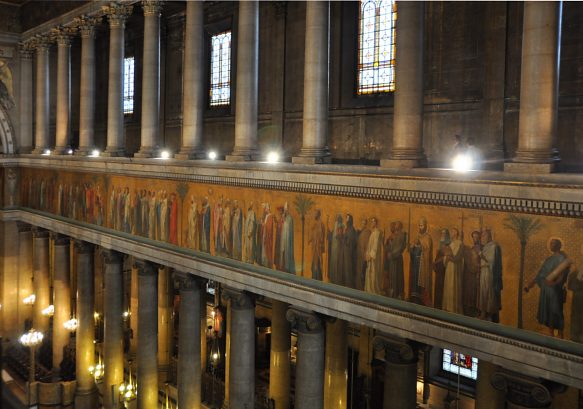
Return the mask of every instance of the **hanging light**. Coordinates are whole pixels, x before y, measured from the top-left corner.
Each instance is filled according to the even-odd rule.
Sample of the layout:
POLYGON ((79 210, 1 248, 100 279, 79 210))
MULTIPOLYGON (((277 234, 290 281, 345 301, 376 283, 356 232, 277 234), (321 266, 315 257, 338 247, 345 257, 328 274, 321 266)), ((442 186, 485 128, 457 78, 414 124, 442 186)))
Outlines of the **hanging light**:
POLYGON ((29 347, 33 347, 39 345, 42 341, 44 337, 44 336, 41 331, 34 330, 32 327, 31 329, 20 337, 20 341, 24 346, 29 347))
POLYGON ((65 329, 71 332, 75 332, 78 326, 78 321, 75 317, 72 318, 64 323, 63 325, 65 329))
POLYGON ((131 311, 129 310, 127 310, 123 312, 122 316, 124 320, 127 320, 131 315, 131 311))
POLYGON ((119 392, 120 400, 126 403, 136 399, 137 395, 137 387, 134 380, 132 379, 131 366, 131 361, 128 362, 129 368, 128 381, 123 383, 119 386, 119 392))
POLYGON ((218 339, 217 334, 214 334, 212 342, 210 351, 210 355, 211 365, 216 368, 219 364, 221 359, 221 355, 219 342, 218 339))
POLYGON ((30 306, 34 305, 36 298, 35 294, 31 294, 23 299, 23 303, 26 305, 30 305, 30 306))
POLYGON ((97 383, 99 383, 103 380, 104 374, 104 366, 102 362, 101 356, 99 353, 98 357, 98 361, 97 365, 89 367, 89 371, 90 373, 94 378, 97 383))
POLYGON ((48 307, 44 308, 41 312, 42 315, 44 316, 48 316, 50 317, 54 315, 54 305, 49 305, 48 307))

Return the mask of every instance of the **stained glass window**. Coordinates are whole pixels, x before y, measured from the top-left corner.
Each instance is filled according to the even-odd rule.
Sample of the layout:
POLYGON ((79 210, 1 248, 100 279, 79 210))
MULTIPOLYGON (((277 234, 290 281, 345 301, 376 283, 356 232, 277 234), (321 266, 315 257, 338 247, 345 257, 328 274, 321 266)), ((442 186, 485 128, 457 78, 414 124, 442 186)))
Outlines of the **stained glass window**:
POLYGON ((230 104, 230 82, 231 60, 231 31, 227 31, 222 33, 211 36, 211 58, 210 81, 210 106, 222 106, 230 104))
POLYGON ((452 351, 448 349, 443 349, 443 356, 442 369, 445 371, 468 378, 473 380, 477 380, 478 363, 478 359, 468 355, 452 351))
POLYGON ((134 111, 134 82, 135 74, 134 76, 135 61, 134 57, 128 57, 124 59, 124 72, 123 95, 123 110, 124 114, 132 114, 134 111))
POLYGON ((397 9, 396 0, 360 0, 360 7, 358 45, 358 59, 357 91, 358 95, 386 92, 391 92, 395 90, 395 44, 397 9))

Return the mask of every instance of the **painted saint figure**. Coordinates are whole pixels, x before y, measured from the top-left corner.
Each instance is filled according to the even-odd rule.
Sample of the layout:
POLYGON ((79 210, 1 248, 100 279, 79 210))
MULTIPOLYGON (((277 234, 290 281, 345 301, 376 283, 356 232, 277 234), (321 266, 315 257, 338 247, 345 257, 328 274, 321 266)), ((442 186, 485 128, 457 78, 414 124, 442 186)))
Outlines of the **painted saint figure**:
POLYGON ((449 247, 451 250, 451 254, 445 257, 445 276, 444 283, 443 308, 445 311, 463 314, 462 293, 462 280, 464 256, 463 248, 463 244, 459 237, 459 230, 453 227, 450 231, 451 240, 449 247))
POLYGON ((346 223, 343 236, 342 261, 342 285, 352 288, 355 288, 356 262, 356 255, 358 235, 353 225, 353 218, 351 214, 347 214, 345 219, 346 223))
POLYGON ((409 249, 411 258, 410 269, 410 299, 414 302, 420 302, 428 306, 432 306, 432 287, 433 245, 431 237, 429 233, 426 219, 423 216, 419 221, 418 228, 419 228, 417 237, 409 249))
POLYGON ((280 261, 282 265, 282 270, 289 273, 295 274, 294 242, 294 222, 289 210, 287 201, 284 206, 283 222, 279 252, 280 254, 280 261))
POLYGON ((437 250, 433 266, 435 274, 434 285, 434 289, 433 306, 438 309, 441 309, 443 304, 443 294, 446 265, 446 256, 451 256, 451 250, 450 246, 451 240, 448 229, 442 229, 440 233, 440 240, 438 250, 437 250))
POLYGON ((344 226, 342 218, 342 215, 338 214, 335 221, 332 229, 328 234, 329 259, 328 262, 328 278, 330 282, 337 284, 342 285, 342 247, 342 243, 344 230, 344 226))
POLYGON ((248 263, 254 263, 255 259, 256 235, 256 230, 257 226, 256 217, 253 207, 253 201, 249 205, 245 219, 244 230, 243 242, 244 248, 244 261, 248 263))
POLYGON ((323 264, 323 260, 325 249, 326 228, 321 219, 321 212, 318 208, 315 212, 314 222, 310 228, 308 235, 308 244, 310 247, 312 254, 311 271, 312 279, 322 280, 323 270, 322 272, 323 264))
POLYGON ((385 269, 387 276, 387 287, 386 296, 403 299, 404 295, 404 286, 403 253, 407 244, 406 233, 403 232, 403 224, 399 221, 395 221, 390 224, 390 229, 391 233, 385 243, 385 269))
POLYGON ((201 212, 200 214, 201 220, 200 224, 201 228, 200 233, 200 250, 207 253, 210 253, 210 247, 211 243, 210 239, 211 221, 211 213, 209 201, 208 197, 205 197, 203 201, 201 212))
POLYGON ((366 251, 371 232, 368 226, 368 222, 366 218, 363 218, 361 224, 361 228, 358 233, 357 247, 356 254, 356 288, 360 290, 364 290, 365 284, 366 264, 366 251))
POLYGON ((583 343, 583 270, 578 271, 574 268, 568 276, 567 285, 568 290, 572 291, 573 294, 571 308, 571 314, 570 337, 571 340, 579 343, 583 343))
POLYGON ((477 302, 478 286, 480 271, 480 258, 479 254, 482 250, 481 241, 481 234, 477 231, 471 232, 472 246, 464 246, 464 264, 463 285, 463 306, 465 315, 475 316, 477 308, 477 302))
POLYGON ((482 250, 480 254, 480 284, 478 298, 478 307, 480 314, 480 318, 490 320, 494 322, 499 322, 499 312, 501 309, 501 292, 503 287, 502 276, 502 258, 501 249, 497 242, 492 240, 492 232, 487 229, 482 232, 481 238, 482 246, 482 250))
POLYGON ((193 195, 190 200, 190 205, 187 216, 187 246, 192 249, 197 250, 199 249, 199 240, 198 217, 198 213, 197 204, 193 195))
POLYGON ((274 216, 270 211, 270 207, 268 203, 264 203, 264 210, 262 228, 262 237, 261 244, 262 242, 261 257, 261 264, 266 267, 273 268, 273 246, 274 224, 274 216))
POLYGON ((232 257, 237 260, 242 260, 242 225, 243 217, 241 209, 238 204, 238 200, 233 200, 233 210, 231 224, 232 252, 232 257))
POLYGON ((368 243, 365 257, 366 257, 367 266, 365 280, 365 291, 371 293, 381 295, 382 273, 382 267, 383 255, 382 251, 383 239, 381 230, 377 226, 377 222, 376 218, 371 218, 371 234, 368 243))

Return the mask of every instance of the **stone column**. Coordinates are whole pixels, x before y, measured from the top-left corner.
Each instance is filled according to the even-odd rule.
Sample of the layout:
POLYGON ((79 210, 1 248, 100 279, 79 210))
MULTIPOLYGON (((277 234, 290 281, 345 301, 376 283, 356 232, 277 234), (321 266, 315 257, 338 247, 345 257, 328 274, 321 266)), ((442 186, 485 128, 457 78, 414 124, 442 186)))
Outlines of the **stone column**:
POLYGON ((131 275, 130 303, 130 310, 132 314, 130 316, 130 327, 131 331, 130 348, 130 356, 132 360, 136 360, 135 359, 137 352, 138 326, 138 304, 139 306, 138 297, 138 270, 136 266, 132 266, 131 275))
POLYGON ((94 313, 94 245, 81 241, 75 241, 75 248, 77 259, 77 280, 76 317, 78 321, 78 326, 76 332, 76 376, 77 386, 75 394, 75 406, 81 408, 95 409, 97 405, 97 391, 93 375, 89 372, 89 368, 95 365, 95 351, 94 338, 95 334, 94 313))
POLYGON ((91 154, 94 147, 94 127, 95 105, 95 68, 96 64, 95 55, 95 27, 97 20, 92 17, 83 16, 75 20, 81 34, 82 43, 81 52, 81 69, 80 92, 79 131, 79 148, 76 150, 75 155, 85 156, 91 154))
POLYGON ((205 91, 204 68, 204 7, 203 2, 191 1, 186 4, 186 18, 184 38, 183 92, 182 104, 183 108, 182 139, 180 152, 174 156, 178 159, 193 159, 204 158, 204 152, 202 144, 204 117, 204 95, 205 91))
POLYGON ((19 108, 20 112, 19 119, 19 131, 20 133, 18 149, 18 153, 31 153, 33 142, 32 138, 33 122, 33 68, 32 59, 34 51, 31 42, 21 44, 19 49, 20 53, 20 101, 19 108))
POLYGON ((348 353, 347 324, 344 320, 337 319, 333 322, 327 322, 326 327, 325 369, 324 386, 324 407, 327 409, 347 409, 348 387, 348 367, 347 369, 348 353))
POLYGON ((292 307, 287 312, 286 317, 296 328, 298 336, 298 340, 297 344, 298 350, 296 367, 295 394, 295 407, 298 409, 323 409, 324 372, 325 340, 324 324, 321 318, 311 311, 307 311, 292 307))
POLYGON ((109 69, 108 92, 107 136, 107 146, 105 152, 101 156, 124 156, 125 152, 123 101, 124 54, 124 40, 125 22, 127 18, 131 14, 133 6, 115 3, 111 3, 110 5, 102 7, 108 18, 110 27, 109 50, 109 69))
POLYGON ((406 340, 382 335, 378 335, 372 340, 375 350, 385 350, 385 369, 384 390, 383 409, 416 409, 416 394, 417 372, 418 351, 415 345, 406 340), (394 392, 399 390, 399 394, 394 392))
POLYGON ((395 70, 396 88, 394 97, 393 139, 390 159, 381 160, 381 166, 386 167, 412 168, 426 166, 427 161, 423 149, 423 102, 424 97, 423 82, 424 22, 424 2, 408 1, 399 1, 398 6, 398 17, 396 23, 396 63, 395 70))
POLYGON ((37 154, 42 154, 50 147, 49 134, 49 46, 48 38, 41 36, 35 38, 34 43, 36 50, 36 91, 35 114, 35 148, 32 153, 37 154))
POLYGON ((551 383, 546 383, 540 379, 525 376, 507 371, 500 370, 494 373, 491 377, 492 386, 499 391, 505 396, 506 402, 505 409, 547 408, 552 408, 553 394, 554 390, 550 388, 551 383))
POLYGON ((478 376, 476 384, 475 409, 502 409, 505 407, 504 398, 504 394, 502 391, 495 389, 492 383, 492 377, 499 369, 496 365, 480 359, 479 364, 478 376))
POLYGON ((201 329, 200 322, 201 295, 202 291, 195 277, 186 273, 179 273, 180 286, 180 290, 178 356, 178 379, 177 383, 178 395, 178 407, 197 409, 201 409, 201 382, 202 378, 201 363, 201 343, 196 341, 200 339, 201 329))
POLYGON ((159 135, 160 131, 159 126, 160 96, 160 18, 162 1, 156 0, 142 0, 142 4, 144 13, 144 34, 143 57, 142 96, 141 137, 141 146, 139 151, 133 156, 138 157, 149 157, 156 156, 159 148, 159 135))
POLYGON ((42 314, 42 310, 50 305, 50 287, 49 244, 49 232, 40 228, 33 228, 33 278, 34 292, 36 299, 33 312, 33 327, 44 334, 46 339, 49 329, 49 317, 42 314))
POLYGON ((228 288, 224 289, 223 295, 231 301, 230 315, 226 318, 230 321, 230 348, 227 353, 230 357, 229 382, 229 409, 239 409, 254 408, 255 386, 255 301, 253 296, 249 293, 228 288))
POLYGON ((117 409, 119 406, 119 396, 118 387, 124 380, 123 322, 123 255, 113 250, 105 250, 103 263, 104 267, 104 285, 105 289, 104 294, 104 336, 103 349, 104 359, 103 404, 105 409, 117 409))
POLYGON ((329 73, 329 1, 308 1, 306 5, 306 26, 305 49, 304 76, 303 140, 302 147, 298 155, 292 158, 292 163, 304 164, 331 163, 331 156, 327 145, 328 131, 328 109, 329 73))
POLYGON ((18 313, 17 320, 19 332, 24 332, 24 326, 26 321, 32 318, 32 307, 28 305, 24 305, 23 300, 27 297, 34 293, 33 288, 33 250, 31 226, 24 223, 17 223, 18 231, 18 295, 17 303, 18 313))
POLYGON ((286 313, 288 305, 280 301, 272 300, 271 341, 269 383, 269 398, 274 400, 276 409, 289 409, 290 399, 290 359, 291 337, 290 324, 286 317, 286 313))
POLYGON ((157 409, 158 405, 158 378, 157 355, 158 322, 157 317, 158 312, 157 279, 157 266, 145 260, 136 260, 136 265, 138 269, 138 296, 139 300, 138 315, 138 324, 139 332, 137 358, 137 366, 138 370, 137 375, 137 397, 138 409, 157 409))
POLYGON ((171 280, 171 275, 168 267, 160 267, 158 271, 158 316, 158 366, 159 378, 161 382, 166 382, 170 360, 172 328, 171 324, 172 316, 172 296, 173 284, 171 280))
POLYGON ((63 349, 69 344, 70 332, 64 328, 65 322, 71 319, 70 269, 70 241, 68 236, 56 235, 54 239, 54 252, 53 267, 54 277, 53 281, 54 297, 53 333, 52 337, 53 357, 53 373, 58 375, 63 356, 63 349))
POLYGON ((71 37, 76 30, 72 28, 64 27, 52 29, 52 33, 56 40, 58 48, 57 65, 57 91, 56 124, 56 146, 54 152, 56 154, 66 154, 70 143, 70 101, 71 97, 70 84, 71 68, 70 55, 71 37))
POLYGON ((540 173, 548 173, 554 171, 555 163, 559 160, 558 153, 555 147, 557 128, 560 48, 562 10, 562 2, 524 2, 521 78, 518 147, 512 163, 505 164, 505 170, 517 172, 540 173))
POLYGON ((258 73, 259 51, 259 3, 255 0, 239 2, 238 38, 237 43, 237 65, 235 117, 235 145, 232 153, 226 156, 227 161, 243 161, 256 160, 259 154, 257 144, 258 98, 258 73))

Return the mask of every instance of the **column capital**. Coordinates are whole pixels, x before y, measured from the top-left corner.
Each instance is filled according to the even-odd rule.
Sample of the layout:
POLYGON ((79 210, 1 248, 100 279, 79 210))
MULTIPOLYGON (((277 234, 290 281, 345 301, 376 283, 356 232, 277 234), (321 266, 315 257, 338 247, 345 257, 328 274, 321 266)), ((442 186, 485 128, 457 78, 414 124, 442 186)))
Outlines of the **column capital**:
POLYGON ((226 287, 224 287, 221 296, 226 300, 231 300, 231 308, 240 309, 247 309, 255 307, 255 296, 248 292, 226 287))
POLYGON ((70 243, 70 237, 68 236, 57 233, 53 233, 52 237, 54 241, 54 245, 57 246, 69 245, 70 243))
POLYGON ((178 284, 181 291, 186 291, 193 290, 198 288, 202 288, 205 280, 197 276, 184 272, 176 271, 176 269, 173 273, 173 278, 178 284))
POLYGON ((59 47, 70 47, 72 37, 76 34, 77 30, 75 27, 69 27, 59 26, 51 30, 51 38, 56 42, 59 47))
POLYGON ((133 9, 132 5, 121 4, 116 2, 111 2, 110 4, 102 7, 102 11, 107 17, 109 23, 111 28, 118 27, 125 27, 125 22, 128 17, 132 14, 133 9))
POLYGON ((141 276, 153 276, 151 275, 157 276, 158 272, 158 264, 153 263, 149 261, 142 259, 135 259, 134 264, 135 268, 139 269, 138 270, 138 275, 141 276))
POLYGON ((36 226, 32 228, 32 232, 33 238, 48 238, 49 236, 49 231, 40 227, 39 227, 36 226))
POLYGON ((123 262, 123 253, 118 252, 114 250, 108 249, 106 249, 101 252, 104 260, 105 265, 106 264, 119 264, 123 262))
POLYGON ((553 397, 553 393, 559 393, 564 391, 565 386, 548 381, 543 380, 505 371, 498 371, 493 374, 491 378, 491 383, 494 388, 505 393, 508 402, 525 407, 539 408, 544 407, 550 407, 553 397))
POLYGON ((142 0, 142 7, 144 12, 144 16, 152 15, 159 16, 160 16, 161 12, 162 6, 164 2, 163 0, 142 0))
POLYGON ((418 358, 418 346, 410 341, 401 338, 389 336, 384 334, 378 334, 373 339, 373 346, 374 350, 379 351, 384 349, 385 353, 385 358, 387 362, 400 364, 413 363, 417 362, 418 358))
POLYGON ((286 317, 293 327, 296 327, 299 332, 309 333, 309 332, 313 333, 324 332, 324 317, 312 311, 306 310, 301 309, 296 307, 290 307, 286 313, 286 317))
POLYGON ((19 49, 20 57, 23 59, 32 59, 34 52, 34 45, 32 41, 31 40, 27 40, 27 41, 20 42, 18 46, 19 46, 18 51, 19 49))
POLYGON ((37 52, 41 51, 45 51, 49 49, 51 44, 51 42, 49 36, 39 34, 29 40, 29 42, 30 46, 36 50, 37 52))
POLYGON ((32 226, 30 224, 21 222, 17 222, 17 228, 19 233, 25 232, 29 232, 32 230, 32 226))
POLYGON ((95 247, 94 244, 81 240, 74 240, 74 244, 76 252, 79 254, 88 254, 93 252, 95 247))
POLYGON ((100 19, 85 15, 80 16, 74 19, 74 25, 79 31, 82 38, 93 38, 95 31, 95 26, 99 23, 100 19))

